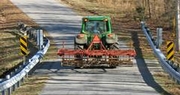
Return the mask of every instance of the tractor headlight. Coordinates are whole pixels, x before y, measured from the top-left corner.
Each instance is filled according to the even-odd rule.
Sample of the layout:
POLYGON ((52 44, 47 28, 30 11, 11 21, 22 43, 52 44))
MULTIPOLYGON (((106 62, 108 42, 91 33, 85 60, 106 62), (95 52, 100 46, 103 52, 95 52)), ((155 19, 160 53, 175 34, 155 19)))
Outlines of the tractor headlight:
POLYGON ((83 34, 79 34, 78 33, 77 38, 81 39, 79 38, 84 38, 86 36, 83 34))
POLYGON ((84 21, 87 22, 89 20, 86 18, 84 18, 84 21))
POLYGON ((107 37, 109 38, 113 38, 113 34, 108 34, 107 37))
POLYGON ((105 21, 105 22, 109 20, 107 18, 103 20, 105 21))

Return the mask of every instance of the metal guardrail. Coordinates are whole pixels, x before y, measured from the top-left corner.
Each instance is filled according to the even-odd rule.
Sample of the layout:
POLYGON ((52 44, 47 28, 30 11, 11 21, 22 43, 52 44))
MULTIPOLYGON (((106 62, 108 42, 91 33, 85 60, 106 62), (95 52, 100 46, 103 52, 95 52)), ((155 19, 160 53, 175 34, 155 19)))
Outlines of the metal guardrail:
POLYGON ((151 34, 150 29, 146 26, 144 22, 141 22, 141 26, 144 33, 152 49, 153 49, 154 53, 158 59, 161 65, 164 70, 165 71, 171 76, 176 83, 180 83, 180 74, 178 70, 179 69, 174 68, 171 63, 171 62, 167 60, 163 53, 162 53, 160 49, 158 49, 158 47, 156 45, 155 38, 154 40, 151 34))
MULTIPOLYGON (((44 37, 43 44, 44 42, 44 47, 37 52, 30 60, 29 58, 29 61, 22 65, 21 69, 17 70, 14 75, 11 76, 9 75, 6 76, 6 79, 4 79, 1 81, 0 82, 0 93, 1 91, 0 95, 6 95, 6 94, 7 90, 8 92, 7 94, 10 95, 11 95, 11 91, 14 90, 15 90, 15 88, 20 86, 20 83, 24 78, 30 71, 40 60, 47 51, 50 45, 50 40, 48 38, 44 37)), ((36 35, 34 32, 34 29, 31 30, 33 30, 32 33, 34 33, 34 35, 36 35)), ((33 35, 31 33, 29 34, 33 35)), ((27 32, 27 29, 26 30, 27 32)), ((21 30, 20 31, 21 33, 21 30)))

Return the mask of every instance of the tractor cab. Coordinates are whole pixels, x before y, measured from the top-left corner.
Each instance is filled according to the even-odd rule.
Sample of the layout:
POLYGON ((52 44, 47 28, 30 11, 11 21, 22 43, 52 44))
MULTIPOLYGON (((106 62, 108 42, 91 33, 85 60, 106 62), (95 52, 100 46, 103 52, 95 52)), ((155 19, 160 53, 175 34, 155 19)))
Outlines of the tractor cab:
POLYGON ((99 21, 88 21, 90 22, 86 22, 85 29, 85 31, 89 32, 93 34, 97 34, 104 33, 106 30, 107 32, 106 25, 105 23, 107 22, 99 21))
POLYGON ((88 34, 104 34, 111 33, 111 25, 110 18, 107 16, 89 16, 82 18, 82 24, 81 33, 88 34))
MULTIPOLYGON (((110 17, 106 16, 87 16, 82 18, 82 25, 80 34, 78 34, 75 38, 75 44, 77 45, 81 45, 85 49, 89 46, 95 36, 99 36, 98 37, 102 42, 105 47, 109 47, 108 44, 113 44, 118 41, 117 40, 116 35, 112 33, 111 26, 111 22, 110 17)), ((98 45, 97 46, 98 48, 98 45)))

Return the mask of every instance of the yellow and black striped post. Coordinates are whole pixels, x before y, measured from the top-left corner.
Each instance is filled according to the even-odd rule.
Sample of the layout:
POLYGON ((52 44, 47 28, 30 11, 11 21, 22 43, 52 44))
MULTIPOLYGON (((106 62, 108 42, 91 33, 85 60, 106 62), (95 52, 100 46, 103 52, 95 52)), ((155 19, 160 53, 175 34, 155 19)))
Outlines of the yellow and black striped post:
POLYGON ((22 36, 24 37, 20 37, 20 46, 21 54, 26 56, 27 55, 28 55, 27 40, 27 36, 22 36))
POLYGON ((167 44, 167 59, 173 62, 174 62, 174 52, 175 54, 174 47, 174 43, 172 41, 168 41, 167 44))

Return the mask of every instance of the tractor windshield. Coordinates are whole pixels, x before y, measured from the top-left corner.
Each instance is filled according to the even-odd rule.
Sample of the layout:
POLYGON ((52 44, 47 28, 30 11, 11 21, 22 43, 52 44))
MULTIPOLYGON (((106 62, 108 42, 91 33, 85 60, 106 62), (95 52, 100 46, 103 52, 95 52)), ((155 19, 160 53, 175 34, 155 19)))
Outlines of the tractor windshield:
POLYGON ((107 31, 106 23, 108 22, 104 21, 87 21, 85 25, 85 31, 95 34, 100 34, 106 31, 107 31))

